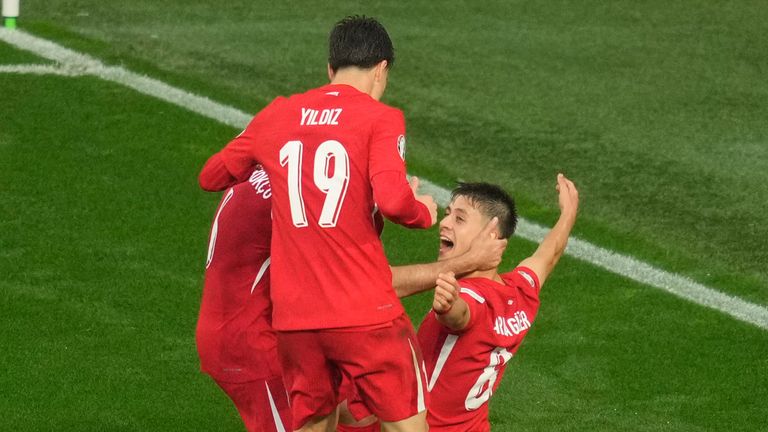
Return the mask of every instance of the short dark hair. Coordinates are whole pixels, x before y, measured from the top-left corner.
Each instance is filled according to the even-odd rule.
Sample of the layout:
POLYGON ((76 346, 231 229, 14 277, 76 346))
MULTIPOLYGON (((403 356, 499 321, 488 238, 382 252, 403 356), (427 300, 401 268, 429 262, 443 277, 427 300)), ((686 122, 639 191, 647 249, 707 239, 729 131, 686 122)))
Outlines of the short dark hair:
POLYGON ((502 238, 509 238, 515 231, 517 224, 517 215, 516 206, 513 198, 499 186, 487 183, 477 182, 479 183, 460 183, 452 192, 451 201, 455 200, 459 196, 464 197, 484 215, 490 219, 494 217, 498 217, 499 221, 498 227, 502 238))
POLYGON ((394 48, 386 30, 375 18, 354 15, 346 17, 335 24, 330 34, 329 41, 329 58, 328 62, 331 68, 335 72, 340 68, 351 66, 367 69, 374 66, 383 60, 387 60, 388 69, 394 62, 394 48))

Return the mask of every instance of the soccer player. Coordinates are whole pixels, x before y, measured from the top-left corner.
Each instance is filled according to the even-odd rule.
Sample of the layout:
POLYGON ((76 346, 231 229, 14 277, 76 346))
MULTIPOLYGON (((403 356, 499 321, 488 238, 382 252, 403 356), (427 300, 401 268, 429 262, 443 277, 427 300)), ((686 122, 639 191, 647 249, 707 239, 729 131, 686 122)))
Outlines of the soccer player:
POLYGON ((291 426, 291 415, 276 351, 276 337, 272 327, 272 310, 269 295, 270 281, 271 189, 268 177, 263 170, 255 170, 247 181, 230 188, 223 196, 216 213, 211 230, 206 264, 205 281, 196 333, 196 341, 202 370, 211 376, 234 403, 246 427, 249 432, 273 432, 284 431, 291 426))
MULTIPOLYGON (((266 172, 257 168, 246 182, 236 185, 225 192, 218 207, 211 230, 206 265, 205 283, 196 334, 197 345, 202 370, 210 375, 233 401, 249 432, 282 431, 291 424, 291 416, 278 359, 275 334, 271 326, 271 305, 269 297, 271 218, 271 188, 266 172)), ((493 220, 474 240, 467 253, 435 263, 393 267, 393 280, 398 296, 408 295, 432 288, 439 273, 447 271, 466 273, 481 268, 491 268, 499 263, 507 241, 493 236, 497 220, 493 220)), ((418 181, 412 178, 412 187, 417 189, 418 181)))
MULTIPOLYGON (((425 358, 431 402, 428 413, 430 431, 489 431, 488 400, 499 385, 507 364, 517 350, 531 326, 538 310, 540 289, 562 254, 575 221, 578 207, 578 192, 571 181, 559 173, 557 180, 561 217, 533 254, 508 273, 499 274, 497 269, 474 272, 457 281, 451 273, 439 275, 434 293, 433 310, 428 313, 419 328, 418 337, 425 358)), ((499 217, 499 236, 506 239, 514 232, 517 217, 514 202, 502 189, 488 184, 461 184, 453 191, 452 200, 440 224, 440 261, 460 254, 490 218, 499 217)))
POLYGON ((426 403, 421 356, 412 326, 392 287, 392 276, 371 216, 376 206, 386 218, 408 227, 427 228, 436 221, 436 205, 430 196, 414 196, 405 177, 405 127, 402 112, 379 102, 386 88, 389 68, 394 60, 394 49, 385 28, 372 18, 348 17, 337 23, 331 31, 328 75, 332 83, 288 98, 279 97, 255 116, 245 130, 205 164, 199 180, 204 189, 220 190, 247 178, 256 163, 262 164, 271 179, 273 219, 271 297, 281 365, 290 398, 294 429, 323 431, 333 427, 341 375, 350 378, 368 407, 381 419, 384 430, 426 430, 426 403))

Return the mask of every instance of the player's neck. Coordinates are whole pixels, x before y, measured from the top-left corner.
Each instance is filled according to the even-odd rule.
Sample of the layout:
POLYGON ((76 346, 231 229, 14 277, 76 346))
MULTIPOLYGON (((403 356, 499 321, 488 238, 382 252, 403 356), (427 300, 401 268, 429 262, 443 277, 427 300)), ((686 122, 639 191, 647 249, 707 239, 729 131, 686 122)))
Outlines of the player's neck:
POLYGON ((371 95, 374 87, 374 77, 370 70, 354 68, 345 68, 337 71, 331 79, 331 84, 349 85, 366 94, 371 95))
POLYGON ((482 271, 475 271, 462 277, 467 278, 483 278, 490 279, 501 284, 503 281, 498 272, 498 268, 494 268, 494 269, 482 271))

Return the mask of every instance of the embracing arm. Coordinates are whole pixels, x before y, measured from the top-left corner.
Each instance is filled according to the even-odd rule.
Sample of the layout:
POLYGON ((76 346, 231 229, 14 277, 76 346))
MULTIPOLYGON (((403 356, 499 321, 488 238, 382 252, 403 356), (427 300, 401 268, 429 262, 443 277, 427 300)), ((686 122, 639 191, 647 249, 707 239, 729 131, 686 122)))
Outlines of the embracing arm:
POLYGON ((440 273, 452 272, 460 277, 474 271, 496 268, 500 263, 507 244, 507 239, 497 239, 495 234, 498 223, 498 218, 493 218, 471 243, 469 250, 459 256, 427 264, 417 264, 392 267, 393 285, 398 297, 404 297, 419 293, 433 288, 440 273))
POLYGON ((382 215, 393 222, 411 228, 428 228, 436 222, 437 207, 432 197, 428 195, 417 195, 418 179, 413 177, 409 185, 403 173, 394 170, 377 173, 371 180, 374 198, 382 215))
POLYGON ((237 179, 227 170, 220 153, 216 153, 208 159, 208 160, 201 171, 198 178, 200 187, 206 191, 221 191, 234 184, 237 183, 237 179))

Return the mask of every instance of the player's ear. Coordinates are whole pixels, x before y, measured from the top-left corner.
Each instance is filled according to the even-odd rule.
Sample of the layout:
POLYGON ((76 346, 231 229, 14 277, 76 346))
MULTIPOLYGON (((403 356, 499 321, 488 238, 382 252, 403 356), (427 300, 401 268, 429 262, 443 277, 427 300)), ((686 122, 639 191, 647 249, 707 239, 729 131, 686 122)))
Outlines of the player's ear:
POLYGON ((375 72, 374 77, 377 82, 383 80, 381 79, 385 77, 385 73, 387 72, 388 63, 387 60, 382 60, 382 61, 378 63, 375 67, 375 72))
POLYGON ((332 68, 330 64, 327 64, 327 70, 329 81, 333 81, 334 77, 335 77, 335 73, 332 68))

